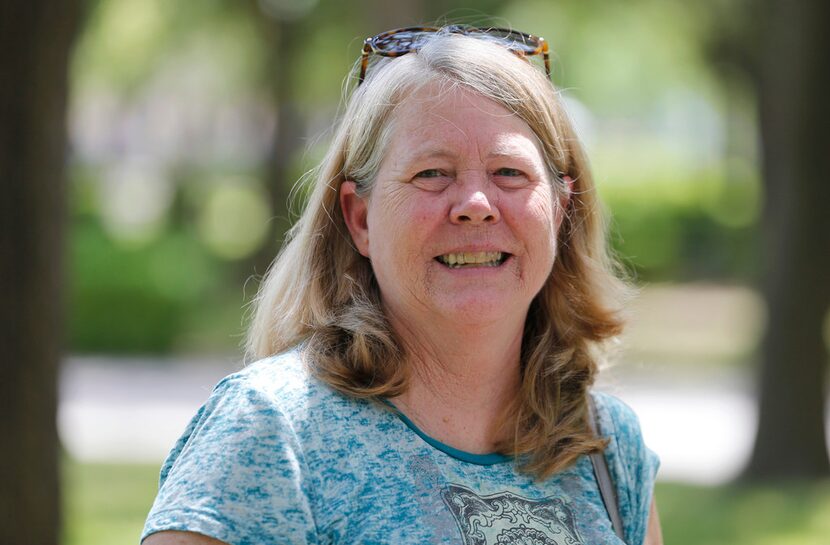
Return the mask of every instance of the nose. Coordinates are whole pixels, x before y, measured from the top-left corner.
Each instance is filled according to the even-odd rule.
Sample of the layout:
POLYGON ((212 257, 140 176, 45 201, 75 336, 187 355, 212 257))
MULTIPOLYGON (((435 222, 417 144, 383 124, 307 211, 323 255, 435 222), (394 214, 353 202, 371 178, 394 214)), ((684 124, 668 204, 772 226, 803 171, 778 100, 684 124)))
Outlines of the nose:
POLYGON ((485 176, 483 180, 470 180, 464 181, 458 180, 456 184, 456 197, 451 207, 450 216, 451 222, 455 224, 471 224, 469 225, 496 223, 501 219, 497 203, 492 193, 488 194, 488 191, 493 192, 485 176))

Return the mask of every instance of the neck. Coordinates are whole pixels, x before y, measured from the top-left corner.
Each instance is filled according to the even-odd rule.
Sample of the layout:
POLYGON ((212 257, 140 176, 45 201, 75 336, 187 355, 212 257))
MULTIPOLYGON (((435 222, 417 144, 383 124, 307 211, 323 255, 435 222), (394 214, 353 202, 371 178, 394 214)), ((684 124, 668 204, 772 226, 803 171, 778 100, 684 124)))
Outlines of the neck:
POLYGON ((432 437, 461 450, 478 453, 492 452, 495 444, 504 438, 505 432, 500 425, 505 412, 516 396, 520 385, 520 356, 524 318, 510 320, 505 318, 490 324, 470 324, 446 323, 435 320, 425 327, 399 320, 390 314, 392 325, 406 347, 411 374, 407 392, 392 400, 419 428, 432 437))

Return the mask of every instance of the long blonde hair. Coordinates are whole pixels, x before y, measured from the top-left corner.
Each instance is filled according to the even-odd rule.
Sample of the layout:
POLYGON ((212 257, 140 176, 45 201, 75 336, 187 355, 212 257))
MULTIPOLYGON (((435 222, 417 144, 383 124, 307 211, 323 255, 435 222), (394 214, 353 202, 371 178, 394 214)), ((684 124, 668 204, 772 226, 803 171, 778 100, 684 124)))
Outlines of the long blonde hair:
POLYGON ((582 454, 602 448, 604 443, 593 436, 587 424, 587 395, 596 375, 603 342, 621 332, 620 303, 628 291, 608 253, 605 223, 586 158, 554 88, 542 72, 502 47, 476 38, 438 33, 420 50, 397 59, 380 59, 370 67, 369 77, 350 97, 328 153, 317 171, 306 207, 268 273, 257 296, 247 344, 249 358, 262 358, 302 345, 304 358, 315 376, 346 395, 362 398, 394 397, 406 390, 409 374, 403 347, 381 311, 380 294, 369 261, 354 249, 339 206, 339 187, 345 179, 357 181, 359 193, 369 194, 389 139, 395 108, 430 81, 463 86, 501 105, 525 121, 539 139, 557 192, 565 175, 574 180, 566 217, 559 232, 558 253, 550 277, 531 305, 526 321, 521 356, 522 381, 519 395, 504 418, 514 432, 496 448, 506 454, 523 455, 523 470, 542 478, 566 468, 582 454))

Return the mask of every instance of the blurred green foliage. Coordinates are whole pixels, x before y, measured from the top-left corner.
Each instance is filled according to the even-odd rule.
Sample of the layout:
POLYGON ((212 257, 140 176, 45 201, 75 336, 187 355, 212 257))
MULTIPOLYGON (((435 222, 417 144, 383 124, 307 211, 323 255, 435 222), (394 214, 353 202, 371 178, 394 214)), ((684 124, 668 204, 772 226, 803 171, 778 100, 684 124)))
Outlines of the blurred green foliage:
MULTIPOLYGON (((663 528, 665 544, 677 545, 824 545, 830 532, 830 481, 781 485, 705 487, 658 482, 655 492, 663 528)), ((65 461, 63 470, 65 517, 64 545, 132 545, 137 541, 156 492, 159 467, 149 465, 124 465, 90 464, 65 461)))
POLYGON ((611 240, 617 255, 639 281, 650 282, 716 280, 732 282, 752 282, 756 263, 756 232, 754 225, 758 199, 758 182, 752 179, 725 180, 716 173, 704 173, 691 177, 645 178, 600 186, 600 192, 611 213, 611 240))
POLYGON ((169 226, 150 241, 128 242, 119 241, 108 234, 95 216, 78 212, 74 218, 70 241, 69 330, 70 346, 77 352, 132 353, 161 353, 173 351, 226 351, 235 349, 241 341, 241 309, 244 302, 243 291, 222 258, 210 252, 193 232, 194 226, 169 226))
POLYGON ((158 73, 179 60, 186 59, 192 62, 207 62, 221 67, 226 76, 215 82, 223 85, 210 92, 231 93, 257 83, 264 70, 265 54, 245 5, 250 2, 230 2, 223 0, 202 0, 198 2, 171 2, 163 0, 95 0, 90 2, 89 15, 73 56, 71 75, 76 89, 97 87, 112 88, 126 96, 140 92, 158 73))
POLYGON ((70 306, 73 314, 70 324, 70 343, 76 350, 89 351, 131 352, 136 350, 160 352, 170 350, 180 335, 186 313, 197 304, 208 288, 215 284, 215 269, 192 238, 181 233, 167 232, 151 245, 137 248, 125 248, 113 242, 99 226, 90 221, 84 224, 77 222, 73 229, 70 260, 72 280, 70 306))

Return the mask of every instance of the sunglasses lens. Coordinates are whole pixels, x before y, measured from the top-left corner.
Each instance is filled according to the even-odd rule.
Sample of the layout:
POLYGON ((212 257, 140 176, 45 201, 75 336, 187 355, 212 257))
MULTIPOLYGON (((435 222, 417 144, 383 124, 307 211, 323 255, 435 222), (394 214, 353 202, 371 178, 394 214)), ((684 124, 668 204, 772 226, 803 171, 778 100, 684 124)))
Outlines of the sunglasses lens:
POLYGON ((520 32, 507 29, 483 29, 480 31, 473 31, 469 33, 478 38, 495 42, 512 50, 527 54, 532 54, 537 53, 540 45, 539 41, 536 37, 520 32))
POLYGON ((377 53, 404 53, 419 49, 424 43, 429 35, 434 34, 434 30, 406 29, 395 31, 391 33, 378 35, 371 41, 377 53))

